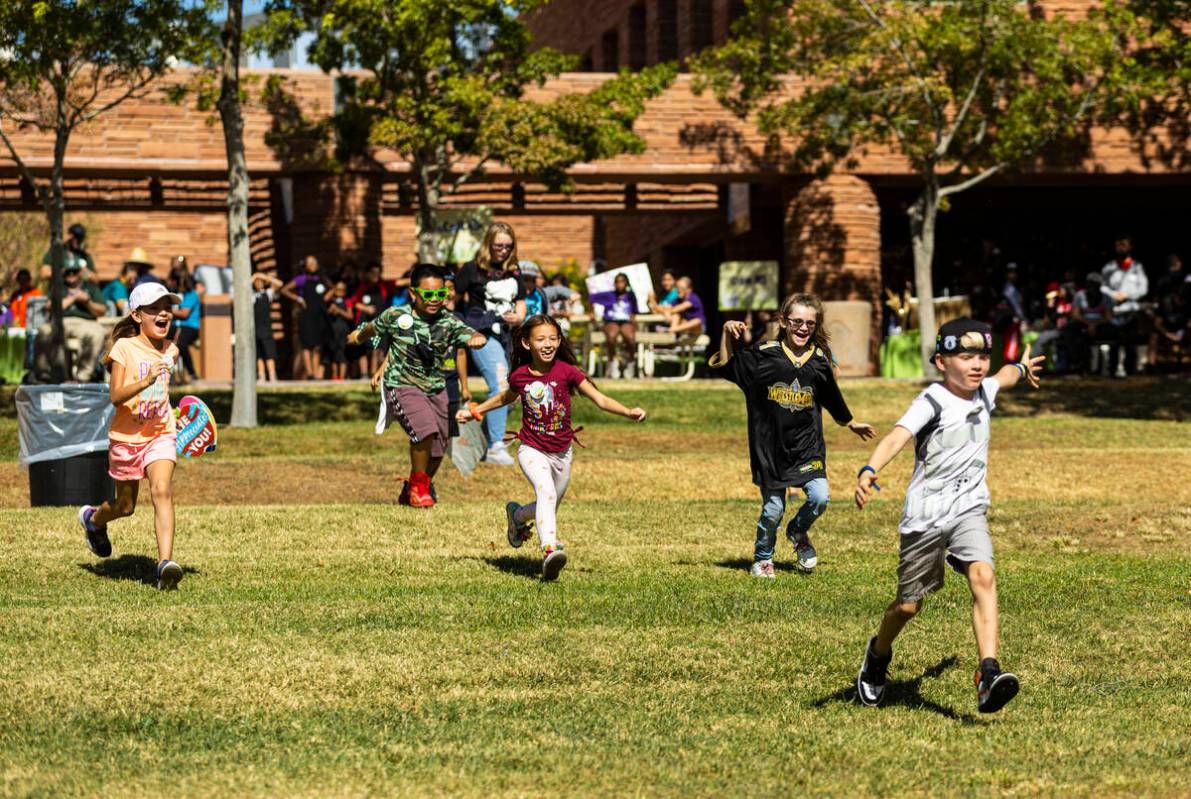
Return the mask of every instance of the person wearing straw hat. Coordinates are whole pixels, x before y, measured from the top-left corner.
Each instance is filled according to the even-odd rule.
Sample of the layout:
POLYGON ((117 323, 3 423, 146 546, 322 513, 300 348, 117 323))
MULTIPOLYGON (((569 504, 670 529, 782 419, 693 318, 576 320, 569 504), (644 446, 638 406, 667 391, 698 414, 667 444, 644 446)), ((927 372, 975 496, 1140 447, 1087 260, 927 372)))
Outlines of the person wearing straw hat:
POLYGON ((134 288, 147 283, 159 283, 164 285, 164 281, 153 274, 154 265, 153 265, 144 249, 140 247, 134 247, 129 256, 125 262, 125 266, 135 266, 137 270, 138 275, 134 284, 134 288))

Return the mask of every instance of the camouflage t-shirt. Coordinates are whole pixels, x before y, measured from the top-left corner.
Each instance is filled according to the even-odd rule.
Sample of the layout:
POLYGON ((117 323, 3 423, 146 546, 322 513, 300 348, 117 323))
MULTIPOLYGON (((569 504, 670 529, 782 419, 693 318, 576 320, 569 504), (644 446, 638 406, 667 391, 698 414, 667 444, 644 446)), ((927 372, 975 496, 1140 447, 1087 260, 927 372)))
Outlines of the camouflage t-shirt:
POLYGON ((466 346, 469 339, 475 335, 475 331, 446 311, 427 321, 408 306, 388 308, 371 323, 376 331, 374 347, 382 337, 389 339, 389 353, 383 381, 386 386, 416 388, 428 394, 436 394, 445 388, 443 373, 445 362, 448 358, 453 359, 457 349, 466 346))

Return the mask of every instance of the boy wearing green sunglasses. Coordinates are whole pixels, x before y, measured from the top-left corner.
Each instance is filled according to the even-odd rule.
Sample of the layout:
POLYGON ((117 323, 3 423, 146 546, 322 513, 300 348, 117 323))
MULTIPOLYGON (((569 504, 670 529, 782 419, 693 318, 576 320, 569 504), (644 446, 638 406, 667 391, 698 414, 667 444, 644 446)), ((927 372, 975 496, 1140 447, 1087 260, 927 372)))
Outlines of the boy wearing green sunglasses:
POLYGON ((411 273, 410 290, 411 305, 390 307, 374 320, 361 325, 348 335, 348 344, 370 342, 375 346, 384 338, 390 343, 383 379, 382 421, 378 423, 378 433, 397 420, 410 438, 410 477, 399 498, 399 503, 417 507, 430 507, 436 504, 430 490, 430 483, 441 463, 449 438, 448 398, 443 374, 444 362, 460 347, 482 348, 487 339, 444 310, 449 294, 442 269, 432 264, 418 264, 411 273))

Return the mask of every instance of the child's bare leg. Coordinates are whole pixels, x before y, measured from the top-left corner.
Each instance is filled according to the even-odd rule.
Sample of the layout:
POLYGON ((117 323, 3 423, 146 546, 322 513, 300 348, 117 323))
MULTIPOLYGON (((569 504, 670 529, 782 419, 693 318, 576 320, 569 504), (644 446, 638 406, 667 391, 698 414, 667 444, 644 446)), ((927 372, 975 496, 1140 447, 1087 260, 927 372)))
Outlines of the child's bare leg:
POLYGON ((105 501, 95 512, 90 519, 92 525, 99 528, 104 528, 110 521, 132 515, 136 506, 139 489, 139 481, 116 481, 116 497, 112 500, 105 501))
POLYGON ((905 626, 921 609, 921 600, 914 602, 902 602, 895 599, 888 607, 881 622, 873 649, 876 654, 883 657, 891 654, 893 641, 905 626))
POLYGON ((267 379, 270 382, 276 382, 276 374, 275 361, 272 359, 267 359, 265 363, 267 379))
POLYGON ((431 453, 435 439, 434 434, 418 442, 410 444, 410 451, 411 473, 415 473, 420 472, 430 474, 431 457, 431 453))
POLYGON ((150 484, 151 496, 154 507, 155 524, 159 561, 172 560, 172 548, 175 530, 175 513, 172 497, 172 479, 175 463, 169 460, 158 460, 146 465, 146 475, 150 484))
POLYGON ((427 473, 429 477, 433 478, 437 472, 443 460, 443 456, 429 458, 429 464, 427 469, 427 473))
POLYGON ((998 605, 994 571, 990 564, 978 561, 967 564, 966 571, 973 599, 972 618, 973 628, 981 660, 996 657, 998 638, 998 605))

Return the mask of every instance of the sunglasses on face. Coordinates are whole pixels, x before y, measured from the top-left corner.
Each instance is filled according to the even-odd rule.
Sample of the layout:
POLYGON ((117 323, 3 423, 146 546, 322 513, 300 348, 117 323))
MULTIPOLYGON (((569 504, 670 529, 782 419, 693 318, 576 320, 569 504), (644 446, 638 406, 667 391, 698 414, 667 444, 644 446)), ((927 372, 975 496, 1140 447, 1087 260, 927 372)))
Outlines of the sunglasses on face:
POLYGON ((491 249, 496 250, 511 250, 514 244, 496 243, 491 245, 491 249))
POLYGON ((808 330, 814 330, 817 326, 817 322, 814 320, 807 320, 791 318, 787 318, 786 321, 789 327, 796 330, 804 327, 808 330))
POLYGON ((424 302, 439 301, 444 301, 448 299, 450 290, 446 288, 432 289, 414 288, 413 290, 424 302))

